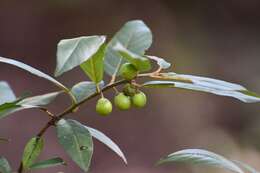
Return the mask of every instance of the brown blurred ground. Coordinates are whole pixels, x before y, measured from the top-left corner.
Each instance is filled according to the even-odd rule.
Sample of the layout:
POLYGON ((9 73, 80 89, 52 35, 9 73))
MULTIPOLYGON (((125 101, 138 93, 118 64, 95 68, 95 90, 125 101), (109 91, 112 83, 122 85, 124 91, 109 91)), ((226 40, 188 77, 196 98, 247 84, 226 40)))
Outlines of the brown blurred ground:
MULTIPOLYGON (((113 0, 108 1, 94 0, 53 0, 43 1, 27 0, 23 1, 13 0, 0 0, 0 56, 15 58, 40 69, 50 74, 54 71, 56 59, 55 55, 57 42, 61 39, 86 35, 105 34, 110 37, 127 21, 133 19, 143 19, 152 30, 154 35, 154 44, 148 53, 168 58, 167 60, 173 62, 173 69, 177 72, 209 76, 243 84, 251 89, 260 93, 259 69, 260 57, 260 21, 260 0, 223 0, 213 1, 153 0, 133 1, 113 0)), ((212 172, 223 171, 217 169, 209 170, 196 167, 188 168, 179 165, 169 166, 158 168, 153 166, 154 162, 170 152, 185 148, 205 148, 226 155, 227 157, 247 162, 259 169, 260 154, 258 149, 260 149, 259 104, 243 104, 236 100, 205 94, 172 89, 146 91, 149 96, 149 105, 144 109, 125 112, 114 111, 112 116, 108 118, 102 118, 96 115, 93 108, 95 101, 86 104, 75 118, 106 133, 119 144, 127 156, 129 164, 126 168, 119 158, 105 147, 95 141, 95 150, 91 169, 91 173, 124 173, 181 172, 212 172)), ((0 154, 5 156, 10 160, 13 167, 17 167, 22 154, 22 149, 25 144, 44 124, 47 119, 44 114, 35 110, 27 110, 15 114, 0 121, 0 136, 11 138, 11 142, 7 144, 1 143, 0 154)), ((8 65, 0 64, 0 80, 8 80, 18 96, 25 91, 31 91, 35 94, 46 93, 56 89, 53 85, 44 80, 40 79, 8 65)), ((62 156, 69 164, 68 166, 34 172, 81 172, 64 153, 57 142, 54 129, 50 129, 45 137, 46 147, 40 159, 46 159, 52 156, 62 156)), ((81 70, 75 70, 58 79, 69 86, 79 81, 87 80, 81 70)), ((57 101, 55 106, 51 106, 52 112, 59 112, 68 104, 61 96, 57 101)), ((108 95, 112 96, 112 92, 108 95)))

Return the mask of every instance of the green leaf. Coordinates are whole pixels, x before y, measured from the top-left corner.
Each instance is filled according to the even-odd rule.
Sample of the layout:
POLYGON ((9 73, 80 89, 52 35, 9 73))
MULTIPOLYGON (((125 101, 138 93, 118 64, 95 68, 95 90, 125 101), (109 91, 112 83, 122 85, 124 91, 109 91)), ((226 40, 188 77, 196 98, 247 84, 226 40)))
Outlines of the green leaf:
POLYGON ((161 58, 154 56, 149 56, 147 55, 146 57, 155 61, 156 61, 160 68, 165 69, 169 68, 171 65, 170 63, 166 61, 162 58, 161 58))
POLYGON ((106 73, 112 76, 113 75, 117 76, 119 71, 120 66, 126 61, 122 59, 121 55, 114 50, 113 49, 117 42, 119 42, 128 50, 136 54, 140 55, 144 55, 145 51, 151 46, 152 42, 152 34, 150 30, 145 24, 143 21, 139 20, 134 20, 126 23, 115 35, 109 43, 106 51, 105 62, 105 69, 106 73))
POLYGON ((135 66, 137 70, 142 71, 147 71, 151 69, 151 65, 149 59, 146 58, 136 54, 126 49, 122 44, 118 42, 113 48, 116 51, 121 55, 121 57, 135 66))
POLYGON ((50 93, 42 95, 31 97, 20 99, 18 99, 12 102, 0 105, 0 119, 6 117, 6 116, 18 111, 26 109, 41 107, 42 106, 47 105, 53 101, 61 92, 52 92, 54 93, 50 93))
POLYGON ((243 162, 239 161, 238 161, 234 160, 236 161, 232 161, 238 165, 242 168, 251 173, 258 173, 260 172, 256 170, 256 169, 249 165, 243 162))
POLYGON ((48 80, 52 82, 56 85, 64 90, 68 91, 68 89, 62 84, 50 76, 28 65, 23 63, 16 60, 6 58, 2 57, 0 57, 0 62, 3 62, 4 63, 13 65, 27 71, 28 72, 29 72, 39 77, 41 77, 48 80))
POLYGON ((95 54, 86 61, 80 65, 81 69, 88 75, 91 80, 97 84, 103 79, 104 67, 103 69, 104 64, 104 60, 105 50, 106 45, 104 43, 95 54))
POLYGON ((57 134, 59 142, 63 147, 67 153, 72 159, 80 168, 86 172, 88 171, 90 164, 93 152, 93 144, 92 137, 89 132, 87 128, 86 128, 80 123, 74 120, 66 120, 63 119, 59 120, 56 127, 57 127, 57 134))
POLYGON ((0 172, 3 173, 12 173, 11 168, 7 160, 5 160, 7 159, 1 156, 0 157, 0 172))
POLYGON ((235 98, 247 103, 259 102, 260 100, 260 96, 254 93, 249 91, 244 87, 240 85, 220 80, 204 77, 190 75, 186 75, 173 73, 162 73, 161 78, 166 80, 168 81, 152 81, 146 82, 142 85, 145 87, 149 87, 151 88, 158 87, 169 87, 186 89, 191 90, 200 91, 214 94, 222 96, 226 96, 235 98))
POLYGON ((237 173, 243 173, 243 171, 236 165, 231 161, 225 158, 224 157, 209 151, 200 149, 186 149, 184 150, 178 151, 167 156, 159 161, 158 164, 170 163, 175 162, 181 162, 195 164, 206 165, 223 168, 237 173))
POLYGON ((92 136, 104 144, 117 154, 125 163, 126 165, 127 163, 127 161, 125 156, 117 144, 108 137, 103 133, 99 131, 96 129, 86 126, 85 126, 88 130, 92 136))
POLYGON ((56 157, 54 158, 42 161, 40 161, 31 165, 30 168, 31 169, 37 169, 46 168, 62 165, 66 165, 66 164, 63 160, 63 159, 59 157, 56 157))
MULTIPOLYGON (((72 93, 75 97, 78 103, 79 102, 80 102, 91 95, 97 92, 96 85, 94 82, 86 81, 82 81, 84 82, 81 82, 73 86, 71 90, 72 93)), ((99 88, 103 88, 104 87, 104 83, 102 80, 99 84, 99 88)))
POLYGON ((7 102, 11 102, 15 100, 16 98, 16 97, 12 90, 8 84, 8 83, 4 81, 0 81, 0 105, 5 103, 7 102))
POLYGON ((44 145, 44 143, 43 139, 38 137, 35 137, 31 139, 26 145, 24 151, 22 160, 23 168, 27 169, 31 168, 30 167, 38 157, 42 150, 44 145))
POLYGON ((57 53, 57 64, 55 72, 55 76, 59 76, 65 72, 66 72, 81 64, 86 61, 94 55, 100 48, 103 44, 105 42, 106 38, 105 36, 90 36, 86 37, 81 37, 70 39, 61 40, 58 44, 57 53))

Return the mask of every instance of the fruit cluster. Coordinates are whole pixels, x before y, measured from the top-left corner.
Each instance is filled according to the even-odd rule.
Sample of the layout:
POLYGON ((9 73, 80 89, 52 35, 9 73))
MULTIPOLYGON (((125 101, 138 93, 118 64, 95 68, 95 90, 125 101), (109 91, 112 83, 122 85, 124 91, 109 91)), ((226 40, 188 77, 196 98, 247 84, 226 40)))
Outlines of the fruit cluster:
MULTIPOLYGON (((123 91, 118 93, 117 94, 114 98, 114 105, 120 110, 127 110, 131 108, 131 106, 133 106, 137 108, 141 108, 145 106, 147 101, 146 96, 143 92, 140 91, 137 87, 130 83, 138 74, 138 70, 130 63, 126 63, 121 66, 120 71, 120 75, 125 79, 129 81, 123 88, 123 91)), ((96 108, 96 112, 103 116, 109 115, 112 111, 112 104, 109 99, 102 97, 97 101, 96 108)))

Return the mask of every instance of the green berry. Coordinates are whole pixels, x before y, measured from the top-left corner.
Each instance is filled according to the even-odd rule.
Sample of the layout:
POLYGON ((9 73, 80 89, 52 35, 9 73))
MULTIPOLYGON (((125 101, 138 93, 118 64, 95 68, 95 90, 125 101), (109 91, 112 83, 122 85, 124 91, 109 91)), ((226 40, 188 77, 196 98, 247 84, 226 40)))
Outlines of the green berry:
POLYGON ((131 100, 129 96, 124 95, 124 93, 119 93, 116 97, 115 95, 114 102, 115 106, 121 110, 126 110, 130 109, 131 105, 131 100))
POLYGON ((129 63, 126 63, 122 65, 120 69, 120 73, 123 78, 127 80, 131 80, 135 78, 138 74, 138 71, 133 64, 129 63))
POLYGON ((147 100, 146 95, 142 92, 140 92, 136 94, 132 97, 132 103, 135 107, 140 108, 144 107, 146 104, 147 100))
POLYGON ((96 112, 103 116, 105 116, 111 113, 112 111, 112 105, 110 101, 108 99, 104 98, 100 98, 97 102, 96 107, 96 112))
POLYGON ((138 89, 134 86, 128 83, 129 84, 126 84, 123 88, 123 93, 127 96, 131 96, 131 97, 135 95, 137 93, 138 89))

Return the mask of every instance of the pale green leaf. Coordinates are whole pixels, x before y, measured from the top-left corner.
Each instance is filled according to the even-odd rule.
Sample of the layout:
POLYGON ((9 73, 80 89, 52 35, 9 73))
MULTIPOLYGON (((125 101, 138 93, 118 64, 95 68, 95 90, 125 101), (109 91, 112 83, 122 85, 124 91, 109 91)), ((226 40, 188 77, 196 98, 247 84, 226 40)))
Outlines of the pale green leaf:
POLYGON ((122 59, 120 54, 113 50, 113 48, 117 42, 119 42, 128 50, 136 54, 140 55, 144 55, 145 51, 151 46, 152 42, 152 34, 150 30, 143 21, 139 20, 134 20, 126 23, 115 35, 109 43, 106 51, 105 62, 105 69, 106 73, 112 76, 113 75, 117 76, 120 68, 121 64, 125 62, 126 61, 122 59))
POLYGON ((1 156, 0 157, 0 173, 12 173, 11 168, 6 158, 5 158, 1 156))
POLYGON ((59 157, 56 157, 54 158, 42 161, 40 161, 31 165, 30 168, 31 169, 39 169, 52 167, 62 165, 66 165, 66 164, 63 160, 63 159, 59 157))
POLYGON ((38 157, 42 150, 44 145, 44 143, 43 139, 38 137, 35 137, 31 139, 26 145, 24 151, 22 160, 23 168, 27 169, 31 168, 30 167, 38 157))
POLYGON ((104 43, 97 52, 85 62, 80 65, 81 69, 88 75, 91 80, 97 84, 103 79, 104 67, 103 69, 104 63, 104 59, 105 49, 106 45, 104 43))
POLYGON ((88 130, 92 136, 104 144, 117 154, 125 163, 126 165, 127 163, 127 161, 125 156, 117 144, 108 137, 103 133, 99 131, 96 129, 86 126, 85 126, 88 130))
POLYGON ((240 85, 220 80, 204 77, 190 75, 186 75, 173 73, 164 73, 160 75, 162 79, 166 79, 163 81, 149 81, 144 83, 143 86, 148 87, 169 87, 186 89, 190 90, 199 91, 210 93, 222 96, 226 96, 235 98, 247 103, 259 102, 260 100, 260 96, 253 92, 249 91, 244 87, 240 85))
POLYGON ((116 51, 121 55, 121 57, 135 66, 137 70, 142 71, 147 71, 151 69, 151 65, 149 59, 136 54, 126 49, 122 44, 118 42, 113 48, 116 51))
POLYGON ((64 90, 68 91, 68 89, 62 84, 55 79, 48 75, 28 65, 23 63, 16 60, 6 58, 2 57, 0 57, 0 62, 7 63, 5 64, 10 64, 20 68, 37 76, 40 77, 44 78, 52 82, 56 85, 63 89, 64 90))
MULTIPOLYGON (((71 92, 75 97, 78 103, 79 102, 80 102, 91 95, 97 92, 96 84, 93 82, 88 81, 85 81, 81 82, 77 84, 72 87, 71 92)), ((104 87, 104 83, 102 80, 99 84, 99 87, 100 89, 104 87)))
POLYGON ((103 44, 105 42, 106 38, 105 36, 88 36, 86 37, 81 37, 70 39, 66 39, 62 40, 58 43, 57 52, 57 64, 55 72, 55 76, 59 76, 65 72, 66 72, 78 66, 89 59, 90 58, 98 51, 103 44))
POLYGON ((57 127, 57 134, 59 142, 63 147, 67 153, 71 158, 80 168, 86 172, 88 171, 90 164, 93 152, 93 144, 92 137, 89 132, 87 128, 86 128, 80 123, 74 120, 66 120, 63 119, 59 120, 56 127, 57 127))
POLYGON ((5 103, 14 101, 16 98, 16 97, 13 91, 7 82, 4 81, 0 81, 0 105, 4 104, 5 103))
POLYGON ((236 161, 232 161, 241 167, 242 168, 251 173, 258 173, 260 172, 256 170, 256 169, 249 165, 243 162, 235 160, 236 161))
POLYGON ((148 57, 148 58, 153 60, 156 61, 160 68, 165 69, 169 68, 171 65, 171 64, 162 58, 161 58, 154 56, 147 56, 149 55, 145 56, 148 57))
POLYGON ((237 173, 243 173, 243 171, 236 165, 231 161, 222 156, 206 150, 198 149, 186 149, 184 150, 178 151, 167 156, 159 161, 158 164, 170 163, 175 162, 179 162, 195 164, 205 165, 223 168, 237 173))

